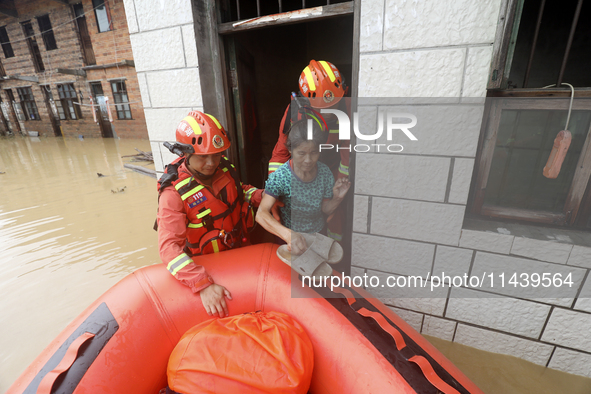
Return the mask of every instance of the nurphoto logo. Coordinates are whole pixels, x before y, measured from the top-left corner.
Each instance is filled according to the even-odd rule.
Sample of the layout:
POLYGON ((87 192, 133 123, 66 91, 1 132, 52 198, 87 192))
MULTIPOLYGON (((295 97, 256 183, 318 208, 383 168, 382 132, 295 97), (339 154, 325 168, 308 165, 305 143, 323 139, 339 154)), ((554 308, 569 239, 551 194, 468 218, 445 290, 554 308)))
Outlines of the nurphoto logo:
MULTIPOLYGON (((386 113, 386 118, 384 121, 384 112, 379 111, 378 116, 378 130, 373 134, 362 134, 359 129, 359 116, 357 112, 353 113, 353 131, 358 140, 369 141, 376 141, 381 138, 384 132, 384 123, 386 123, 386 137, 387 141, 392 141, 394 132, 399 130, 411 141, 419 140, 408 130, 417 125, 417 119, 415 115, 408 113, 398 113, 390 112, 386 113), (400 122, 405 120, 410 120, 410 122, 400 122)), ((340 150, 353 150, 356 152, 366 152, 370 151, 372 146, 376 148, 376 152, 385 151, 393 153, 398 153, 403 151, 403 145, 395 143, 396 144, 371 143, 373 144, 357 144, 344 147, 336 146, 332 144, 320 144, 320 151, 333 149, 340 150)), ((321 109, 321 114, 333 114, 338 118, 339 130, 339 140, 351 140, 351 134, 350 119, 346 113, 342 111, 334 109, 321 109)), ((308 139, 312 139, 312 119, 308 119, 308 139)))

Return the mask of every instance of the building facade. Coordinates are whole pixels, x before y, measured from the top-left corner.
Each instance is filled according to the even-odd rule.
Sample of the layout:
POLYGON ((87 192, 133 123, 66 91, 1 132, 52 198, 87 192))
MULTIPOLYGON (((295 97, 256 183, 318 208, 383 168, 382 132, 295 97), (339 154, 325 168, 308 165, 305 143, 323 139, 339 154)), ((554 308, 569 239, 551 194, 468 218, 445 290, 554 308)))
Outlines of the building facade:
POLYGON ((2 48, 0 54, 1 70, 0 95, 2 114, 0 127, 4 134, 26 134, 33 132, 48 136, 118 137, 127 138, 148 138, 147 130, 132 53, 123 2, 115 0, 52 1, 15 0, 3 3, 0 9, 0 41, 2 48))
POLYGON ((507 275, 505 286, 480 287, 460 283, 414 296, 390 287, 367 288, 422 333, 493 352, 519 357, 537 364, 575 374, 590 376, 591 346, 589 297, 591 293, 591 245, 588 224, 590 157, 588 88, 591 84, 575 72, 584 65, 584 40, 577 40, 575 19, 589 11, 573 6, 562 19, 565 27, 547 29, 540 15, 557 15, 555 10, 540 10, 539 3, 506 0, 411 2, 396 0, 369 0, 325 3, 307 2, 308 10, 289 1, 290 9, 266 10, 234 1, 125 0, 125 6, 150 138, 158 172, 174 158, 160 143, 173 140, 176 125, 192 109, 204 110, 218 117, 234 136, 233 162, 248 166, 250 123, 265 155, 265 136, 278 133, 272 124, 288 102, 289 89, 297 89, 297 78, 309 59, 330 60, 342 68, 366 124, 378 126, 379 113, 390 110, 415 114, 419 122, 413 132, 419 141, 404 140, 404 152, 376 151, 385 138, 378 138, 372 148, 352 153, 351 175, 355 186, 350 208, 351 275, 381 277, 417 274, 464 276, 507 275), (571 107, 572 157, 563 163, 564 182, 559 187, 537 179, 571 107), (508 281, 514 272, 570 278, 570 292, 552 297, 508 289, 508 281), (537 88, 562 81, 575 84, 575 100, 569 105, 570 88, 545 91, 537 88), (558 30, 564 37, 564 47, 572 48, 569 56, 549 50, 558 30), (536 65, 549 63, 535 57, 543 55, 553 60, 557 72, 536 65), (288 70, 289 85, 280 96, 275 94, 286 83, 276 76, 288 70), (527 129, 535 121, 539 130, 551 124, 555 134, 527 129), (540 172, 523 178, 522 170, 532 167, 540 172), (247 99, 249 92, 256 97, 257 111, 247 99), (347 57, 334 48, 349 49, 347 57), (249 123, 243 114, 253 112, 249 123), (539 97, 558 101, 534 101, 539 97), (523 206, 521 200, 538 205, 523 206), (346 43, 339 32, 347 32, 346 43))

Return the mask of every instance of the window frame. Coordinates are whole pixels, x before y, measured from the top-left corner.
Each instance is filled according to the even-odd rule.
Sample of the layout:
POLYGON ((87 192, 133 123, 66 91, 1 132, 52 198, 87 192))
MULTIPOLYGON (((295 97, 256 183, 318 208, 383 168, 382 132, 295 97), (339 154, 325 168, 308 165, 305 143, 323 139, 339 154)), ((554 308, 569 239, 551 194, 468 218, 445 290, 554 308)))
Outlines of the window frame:
POLYGON ((50 18, 49 19, 49 14, 47 14, 36 17, 39 29, 41 33, 45 48, 47 51, 54 50, 58 49, 54 34, 53 29, 50 18), (41 21, 46 18, 47 25, 48 29, 43 30, 42 22, 41 21))
POLYGON ((59 119, 68 121, 73 120, 78 120, 82 119, 82 114, 79 105, 73 103, 78 100, 77 93, 75 89, 74 83, 64 83, 57 85, 58 92, 58 96, 59 100, 55 101, 58 111, 59 119), (71 90, 62 87, 71 87, 71 90), (73 111, 75 117, 71 116, 73 111))
POLYGON ((0 44, 2 48, 5 58, 11 58, 15 56, 8 34, 6 27, 7 26, 1 26, 0 29, 0 44), (2 41, 3 37, 4 35, 6 39, 6 41, 2 41))
MULTIPOLYGON (((591 179, 591 127, 587 133, 565 203, 563 211, 558 213, 524 209, 497 207, 484 204, 484 199, 497 139, 501 117, 503 110, 568 110, 571 91, 568 87, 543 89, 521 88, 508 88, 508 81, 523 7, 525 0, 504 0, 501 7, 494 46, 490 72, 488 79, 487 90, 483 119, 468 203, 468 212, 471 217, 516 220, 524 223, 553 225, 576 229, 584 226, 591 215, 591 209, 586 208, 589 204, 584 200, 591 179), (562 96, 565 100, 555 100, 562 96), (543 100, 546 96, 552 100, 543 100)), ((591 88, 575 88, 575 99, 573 103, 573 110, 591 110, 591 88)))
MULTIPOLYGON (((588 132, 575 171, 562 213, 554 213, 543 211, 485 205, 484 199, 497 140, 497 135, 503 110, 568 110, 570 100, 566 97, 562 100, 531 100, 530 96, 522 99, 516 98, 489 100, 486 105, 481 139, 476 163, 475 174, 470 202, 470 212, 475 215, 505 219, 512 219, 563 226, 572 226, 578 219, 577 215, 583 201, 583 197, 591 174, 591 126, 588 132)), ((586 110, 591 112, 591 98, 573 100, 573 110, 586 110)))
POLYGON ((130 104, 129 106, 129 98, 128 94, 125 80, 111 80, 110 83, 117 115, 117 120, 133 120, 130 104), (115 91, 114 86, 122 84, 125 89, 117 92, 115 91), (122 94, 124 94, 127 101, 122 101, 122 94), (127 117, 127 113, 129 113, 129 117, 127 117))
POLYGON ((75 22, 77 33, 80 41, 80 45, 82 50, 83 58, 85 65, 96 65, 96 59, 93 48, 92 43, 89 32, 87 20, 84 11, 83 3, 79 2, 71 5, 72 11, 75 17, 76 17, 75 22))
POLYGON ((33 92, 31 86, 27 87, 17 87, 17 92, 21 106, 23 112, 27 121, 40 121, 41 119, 38 110, 33 92))
POLYGON ((30 20, 20 22, 23 32, 24 36, 26 37, 27 43, 31 57, 36 73, 44 72, 45 70, 43 59, 37 42, 36 40, 32 22, 31 20, 30 20), (28 28, 31 28, 29 33, 28 28))
POLYGON ((108 3, 108 0, 92 0, 92 4, 95 16, 95 19, 97 27, 98 33, 102 33, 112 31, 114 30, 113 23, 108 3), (101 30, 101 25, 99 22, 98 8, 101 6, 101 2, 105 9, 105 13, 108 23, 108 30, 101 30))

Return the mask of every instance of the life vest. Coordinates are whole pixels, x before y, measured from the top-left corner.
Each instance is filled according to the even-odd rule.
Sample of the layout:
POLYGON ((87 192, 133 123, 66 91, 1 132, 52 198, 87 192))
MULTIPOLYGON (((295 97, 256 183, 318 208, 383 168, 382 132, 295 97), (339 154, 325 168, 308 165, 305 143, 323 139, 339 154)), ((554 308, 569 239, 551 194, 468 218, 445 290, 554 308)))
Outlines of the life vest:
POLYGON ((167 187, 174 187, 182 199, 188 219, 186 244, 183 251, 188 255, 193 256, 203 254, 214 253, 240 246, 247 238, 249 231, 254 227, 254 212, 249 202, 245 201, 243 189, 236 170, 226 157, 222 157, 219 167, 229 181, 216 197, 208 187, 201 184, 192 176, 184 172, 179 174, 178 169, 185 159, 181 157, 166 166, 165 173, 158 182, 158 189, 159 193, 167 187))

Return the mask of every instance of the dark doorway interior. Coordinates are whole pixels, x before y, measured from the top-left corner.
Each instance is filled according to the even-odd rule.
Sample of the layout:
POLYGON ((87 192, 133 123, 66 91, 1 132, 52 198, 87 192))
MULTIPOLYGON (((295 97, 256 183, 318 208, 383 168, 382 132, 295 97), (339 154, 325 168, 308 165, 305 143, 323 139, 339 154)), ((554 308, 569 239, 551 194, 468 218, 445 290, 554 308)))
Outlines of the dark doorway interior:
POLYGON ((48 85, 42 85, 41 88, 51 124, 55 136, 62 136, 58 111, 50 88, 48 85))
POLYGON ((113 132, 111 124, 109 119, 107 105, 101 83, 100 82, 96 82, 90 84, 94 98, 94 103, 96 107, 92 109, 96 111, 96 119, 98 124, 100 128, 102 137, 107 138, 113 138, 113 132))
POLYGON ((348 84, 351 80, 353 49, 353 15, 349 15, 317 21, 257 29, 226 36, 225 41, 227 67, 229 74, 229 85, 235 84, 230 95, 233 99, 236 130, 231 130, 232 134, 240 145, 238 152, 241 175, 245 181, 258 187, 264 187, 269 159, 277 141, 280 121, 290 100, 290 92, 299 92, 298 78, 311 59, 328 61, 336 65, 348 84), (236 94, 240 96, 237 101, 236 94))
POLYGON ((45 69, 43 61, 38 44, 36 40, 36 36, 30 21, 26 21, 21 23, 25 37, 27 37, 27 42, 32 60, 35 68, 35 71, 39 73, 45 71, 45 69))
POLYGON ((82 45, 83 53, 84 60, 86 65, 95 65, 96 61, 87 25, 85 14, 83 8, 82 3, 77 3, 72 6, 76 17, 76 24, 78 28, 79 37, 82 45))
POLYGON ((13 134, 11 129, 4 113, 5 104, 2 100, 1 96, 0 99, 0 134, 3 135, 9 135, 13 134))
POLYGON ((10 109, 13 119, 15 120, 16 128, 18 132, 23 133, 23 129, 21 126, 21 120, 18 116, 22 116, 22 110, 20 115, 19 112, 18 114, 17 109, 19 105, 15 100, 14 95, 11 89, 5 89, 10 105, 10 109))

